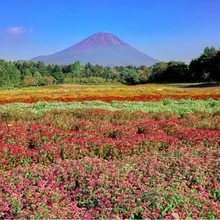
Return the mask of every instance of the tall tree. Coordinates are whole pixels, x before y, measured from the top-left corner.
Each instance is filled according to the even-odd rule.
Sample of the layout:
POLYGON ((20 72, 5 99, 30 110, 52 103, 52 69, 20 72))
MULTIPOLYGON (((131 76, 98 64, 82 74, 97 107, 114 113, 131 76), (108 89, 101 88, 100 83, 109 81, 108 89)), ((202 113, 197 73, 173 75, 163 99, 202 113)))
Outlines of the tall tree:
POLYGON ((164 78, 165 76, 165 81, 170 82, 186 82, 190 80, 188 68, 188 64, 187 66, 184 62, 180 62, 172 61, 168 63, 168 67, 166 71, 165 70, 164 78))
POLYGON ((57 65, 55 65, 52 72, 52 76, 57 80, 55 81, 59 84, 62 84, 64 81, 65 76, 61 69, 61 67, 57 65))
POLYGON ((81 73, 83 69, 83 67, 80 62, 81 61, 76 61, 72 66, 73 70, 72 68, 72 73, 75 75, 73 76, 80 77, 81 73))
POLYGON ((191 61, 189 67, 190 72, 192 75, 194 83, 195 82, 204 82, 213 81, 211 72, 213 72, 213 66, 215 62, 215 57, 218 51, 213 47, 206 47, 200 57, 191 61))
POLYGON ((6 70, 3 66, 2 67, 0 63, 0 87, 4 86, 8 86, 10 82, 9 76, 6 70))
POLYGON ((37 70, 40 74, 42 76, 47 76, 48 74, 47 66, 42 62, 38 61, 40 62, 37 62, 36 66, 37 70))
POLYGON ((34 74, 34 77, 36 81, 37 86, 41 85, 43 83, 42 80, 42 76, 37 70, 34 74))
POLYGON ((169 63, 163 62, 158 62, 160 63, 156 63, 152 68, 151 73, 151 80, 157 82, 166 81, 165 77, 165 73, 169 65, 167 64, 169 63))

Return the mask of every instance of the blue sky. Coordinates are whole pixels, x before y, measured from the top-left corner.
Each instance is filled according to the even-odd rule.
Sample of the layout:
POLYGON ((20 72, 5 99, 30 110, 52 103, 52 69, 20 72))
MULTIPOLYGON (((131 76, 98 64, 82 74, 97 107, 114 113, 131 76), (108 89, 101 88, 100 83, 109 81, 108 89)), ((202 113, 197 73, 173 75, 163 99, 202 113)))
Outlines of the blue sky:
POLYGON ((211 46, 220 47, 220 0, 61 0, 9 0, 0 2, 0 58, 8 60, 29 59, 36 56, 50 54, 66 48, 97 32, 110 32, 136 48, 150 56, 162 61, 179 60, 188 62, 193 58, 198 57, 206 46, 211 46))

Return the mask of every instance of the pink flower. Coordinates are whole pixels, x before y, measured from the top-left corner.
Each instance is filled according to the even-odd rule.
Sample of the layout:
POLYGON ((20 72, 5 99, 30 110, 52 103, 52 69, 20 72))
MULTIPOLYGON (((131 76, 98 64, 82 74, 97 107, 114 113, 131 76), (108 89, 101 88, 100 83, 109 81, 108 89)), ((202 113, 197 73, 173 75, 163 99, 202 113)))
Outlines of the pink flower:
POLYGON ((131 213, 129 212, 127 212, 122 215, 126 218, 127 218, 131 216, 131 213))
POLYGON ((148 216, 152 213, 151 212, 150 210, 146 210, 142 212, 142 215, 144 216, 148 216))
POLYGON ((159 214, 157 213, 152 213, 152 215, 153 219, 154 219, 158 218, 159 214))

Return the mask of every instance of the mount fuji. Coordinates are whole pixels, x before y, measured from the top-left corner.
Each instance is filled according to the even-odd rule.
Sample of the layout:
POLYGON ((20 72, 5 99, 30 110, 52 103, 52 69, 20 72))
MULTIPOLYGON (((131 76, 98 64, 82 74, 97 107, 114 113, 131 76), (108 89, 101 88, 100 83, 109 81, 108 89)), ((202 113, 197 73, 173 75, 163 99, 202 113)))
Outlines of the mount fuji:
POLYGON ((96 64, 106 66, 126 66, 128 65, 139 66, 143 65, 150 66, 158 62, 159 61, 139 51, 114 35, 110 33, 97 33, 93 35, 70 47, 59 52, 57 52, 51 55, 41 56, 31 59, 31 61, 42 61, 46 64, 60 64, 58 65, 67 64, 71 64, 78 60, 83 64, 85 64, 89 62, 94 65, 96 64))

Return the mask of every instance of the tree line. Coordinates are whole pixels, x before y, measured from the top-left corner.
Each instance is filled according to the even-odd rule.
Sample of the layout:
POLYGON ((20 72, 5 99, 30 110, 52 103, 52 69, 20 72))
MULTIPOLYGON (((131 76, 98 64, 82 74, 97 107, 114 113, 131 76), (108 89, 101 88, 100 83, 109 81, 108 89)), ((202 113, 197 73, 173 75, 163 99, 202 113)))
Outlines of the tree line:
POLYGON ((89 63, 83 66, 79 61, 69 65, 46 65, 42 62, 24 61, 26 62, 15 61, 15 62, 0 60, 0 87, 38 86, 56 84, 99 84, 120 83, 130 85, 142 84, 151 82, 162 83, 200 82, 220 82, 220 50, 218 50, 213 47, 206 47, 200 57, 192 60, 189 65, 183 62, 178 62, 174 61, 168 62, 160 62, 150 67, 144 66, 137 67, 133 66, 129 66, 125 67, 121 66, 117 66, 112 68, 98 65, 93 65, 89 63))
POLYGON ((183 82, 220 82, 220 50, 217 50, 213 47, 206 47, 201 55, 197 58, 192 60, 189 65, 188 65, 183 62, 176 62, 172 61, 167 63, 163 62, 158 63, 153 66, 151 72, 151 80, 154 82, 166 82, 170 83, 183 82))

